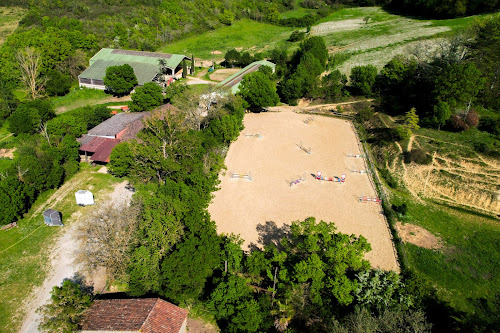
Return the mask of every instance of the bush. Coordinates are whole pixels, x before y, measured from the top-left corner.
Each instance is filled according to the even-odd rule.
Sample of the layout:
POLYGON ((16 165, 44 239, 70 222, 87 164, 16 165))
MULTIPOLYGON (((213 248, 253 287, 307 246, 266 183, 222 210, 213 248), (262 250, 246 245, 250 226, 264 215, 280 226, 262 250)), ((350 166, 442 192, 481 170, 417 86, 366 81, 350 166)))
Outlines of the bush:
POLYGON ((394 176, 390 173, 390 171, 384 168, 385 169, 379 169, 380 174, 391 188, 396 189, 400 186, 394 176))
POLYGON ((392 207, 393 211, 403 216, 405 216, 407 213, 408 208, 406 203, 403 203, 399 205, 393 204, 392 207))
POLYGON ((396 130, 398 141, 402 140, 406 140, 410 138, 412 134, 412 132, 409 128, 400 125, 400 126, 397 127, 396 130))
POLYGON ((356 116, 358 120, 358 121, 362 122, 370 120, 373 116, 374 115, 374 111, 371 107, 367 106, 358 111, 358 112, 356 116))
POLYGON ((305 32, 297 30, 293 31, 288 40, 288 41, 293 42, 295 42, 303 40, 305 37, 305 32))
POLYGON ((413 148, 410 152, 405 152, 404 155, 404 161, 405 163, 409 163, 414 162, 418 164, 429 164, 432 162, 432 158, 425 150, 417 148, 413 148))

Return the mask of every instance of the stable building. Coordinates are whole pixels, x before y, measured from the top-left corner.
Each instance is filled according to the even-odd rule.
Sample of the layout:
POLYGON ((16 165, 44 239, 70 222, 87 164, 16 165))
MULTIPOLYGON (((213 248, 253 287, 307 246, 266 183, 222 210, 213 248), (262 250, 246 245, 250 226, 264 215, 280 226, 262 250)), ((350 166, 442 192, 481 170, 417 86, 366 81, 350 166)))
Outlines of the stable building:
POLYGON ((144 128, 142 120, 145 116, 149 115, 149 112, 142 112, 138 113, 119 113, 110 118, 88 131, 89 132, 76 140, 81 144, 79 151, 85 161, 89 161, 99 164, 104 164, 110 162, 110 155, 114 147, 119 143, 134 139, 139 131, 144 128))
POLYGON ((106 69, 111 66, 120 66, 126 64, 130 65, 133 69, 138 81, 138 85, 141 86, 148 82, 157 81, 160 70, 160 60, 163 60, 168 71, 165 81, 169 82, 181 76, 183 63, 184 60, 190 60, 192 59, 184 55, 176 54, 169 54, 153 52, 138 51, 103 48, 89 60, 89 67, 83 72, 78 77, 80 87, 85 87, 94 89, 105 90, 106 88, 103 81, 106 73, 106 69))
POLYGON ((250 64, 239 71, 230 76, 216 85, 220 86, 230 88, 232 93, 235 94, 239 91, 239 86, 244 76, 248 74, 256 71, 262 66, 268 66, 272 68, 273 74, 275 71, 275 64, 266 60, 260 60, 262 61, 257 61, 250 64))
POLYGON ((130 333, 134 332, 151 333, 187 333, 187 321, 188 311, 159 298, 149 298, 121 299, 115 298, 113 299, 99 299, 94 301, 89 310, 86 311, 82 321, 82 333, 115 332, 125 332, 130 333))

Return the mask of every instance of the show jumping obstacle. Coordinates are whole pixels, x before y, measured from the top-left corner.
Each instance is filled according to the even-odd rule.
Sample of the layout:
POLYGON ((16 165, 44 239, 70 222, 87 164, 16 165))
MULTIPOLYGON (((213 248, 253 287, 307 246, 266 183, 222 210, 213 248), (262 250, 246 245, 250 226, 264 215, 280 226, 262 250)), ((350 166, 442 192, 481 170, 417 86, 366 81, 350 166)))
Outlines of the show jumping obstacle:
POLYGON ((335 176, 336 177, 325 177, 323 176, 321 171, 318 171, 316 175, 316 179, 322 181, 328 181, 344 183, 346 178, 345 174, 342 174, 340 178, 335 176))
POLYGON ((359 197, 359 202, 367 203, 368 202, 381 203, 382 201, 382 199, 378 197, 374 197, 366 196, 363 195, 359 197))
POLYGON ((368 170, 351 170, 351 173, 356 173, 365 174, 369 174, 372 173, 368 170))
POLYGON ((347 157, 358 158, 364 158, 367 157, 363 154, 347 154, 347 157))
POLYGON ((262 135, 259 133, 255 133, 257 134, 245 134, 245 137, 249 137, 262 138, 262 135))
POLYGON ((314 121, 314 118, 312 117, 308 117, 307 119, 303 121, 305 124, 308 124, 314 121))
POLYGON ((247 179, 251 181, 252 179, 251 174, 250 172, 244 173, 240 173, 232 171, 232 172, 229 173, 230 177, 230 178, 241 179, 247 179))
POLYGON ((294 185, 296 185, 302 182, 306 181, 305 173, 302 177, 295 179, 289 182, 289 186, 292 187, 294 185))
POLYGON ((311 153, 311 147, 307 148, 302 145, 302 140, 299 145, 298 143, 297 145, 298 147, 305 152, 310 155, 311 153))

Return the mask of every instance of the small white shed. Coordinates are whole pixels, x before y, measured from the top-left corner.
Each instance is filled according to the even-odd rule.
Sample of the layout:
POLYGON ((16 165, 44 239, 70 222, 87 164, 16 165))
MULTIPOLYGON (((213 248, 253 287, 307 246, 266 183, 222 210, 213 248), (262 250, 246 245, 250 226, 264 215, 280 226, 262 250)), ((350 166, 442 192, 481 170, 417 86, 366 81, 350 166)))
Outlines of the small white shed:
POLYGON ((75 195, 77 204, 80 205, 84 206, 88 205, 92 205, 94 204, 94 200, 93 195, 90 191, 84 190, 80 190, 75 193, 75 195))

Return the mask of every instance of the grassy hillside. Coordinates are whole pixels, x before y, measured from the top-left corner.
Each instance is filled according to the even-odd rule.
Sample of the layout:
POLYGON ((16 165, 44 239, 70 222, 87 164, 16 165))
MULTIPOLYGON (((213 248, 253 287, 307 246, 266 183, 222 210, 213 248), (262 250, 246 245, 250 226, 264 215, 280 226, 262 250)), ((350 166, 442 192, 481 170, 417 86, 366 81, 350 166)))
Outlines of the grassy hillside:
POLYGON ((222 59, 226 51, 232 48, 236 48, 256 52, 271 49, 278 46, 286 46, 291 43, 285 41, 294 29, 286 27, 281 27, 264 23, 244 19, 233 23, 231 26, 225 27, 201 34, 189 37, 185 39, 165 45, 159 49, 162 52, 188 54, 192 54, 196 57, 208 60, 212 58, 212 52, 215 51, 214 55, 216 59, 222 59))
POLYGON ((365 123, 372 152, 388 184, 392 186, 389 190, 392 204, 400 205, 404 203, 409 207, 406 215, 398 215, 397 220, 405 225, 415 225, 423 228, 439 239, 438 247, 431 248, 426 245, 426 239, 415 234, 405 235, 401 233, 403 255, 409 268, 421 273, 425 276, 436 286, 440 297, 449 302, 456 309, 470 313, 474 311, 474 299, 490 297, 500 289, 500 225, 495 217, 500 211, 500 203, 495 195, 500 187, 500 165, 499 161, 477 153, 474 148, 475 142, 486 140, 474 130, 457 133, 422 128, 411 139, 400 143, 389 139, 391 131, 397 126, 398 120, 379 112, 370 121, 365 123), (404 153, 414 149, 421 149, 427 152, 429 159, 423 164, 404 163, 404 153))
MULTIPOLYGON (((341 72, 349 74, 351 68, 357 65, 372 64, 381 69, 395 54, 412 52, 412 49, 421 48, 420 43, 425 42, 427 47, 431 50, 438 47, 439 38, 458 31, 462 31, 471 25, 477 19, 491 14, 444 20, 423 20, 410 18, 392 14, 378 7, 362 7, 341 9, 320 20, 311 29, 311 35, 323 37, 331 53, 348 52, 353 55, 340 68, 341 72)), ((295 28, 281 27, 245 19, 235 22, 230 26, 221 28, 194 36, 162 46, 159 50, 163 52, 193 54, 197 57, 207 60, 211 59, 215 50, 215 59, 222 59, 226 51, 231 48, 239 48, 256 52, 271 49, 275 47, 289 47, 295 45, 285 41, 295 28)), ((282 13, 282 17, 300 17, 306 15, 309 10, 302 8, 282 13)))
POLYGON ((8 35, 12 33, 18 26, 18 24, 21 19, 28 10, 18 7, 0 7, 0 46, 4 42, 8 35))

